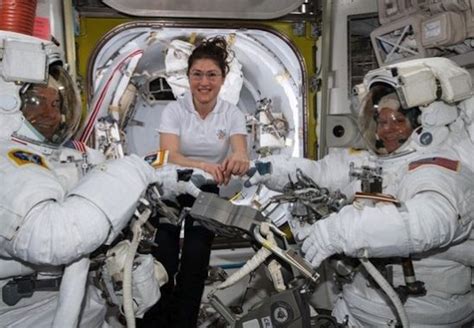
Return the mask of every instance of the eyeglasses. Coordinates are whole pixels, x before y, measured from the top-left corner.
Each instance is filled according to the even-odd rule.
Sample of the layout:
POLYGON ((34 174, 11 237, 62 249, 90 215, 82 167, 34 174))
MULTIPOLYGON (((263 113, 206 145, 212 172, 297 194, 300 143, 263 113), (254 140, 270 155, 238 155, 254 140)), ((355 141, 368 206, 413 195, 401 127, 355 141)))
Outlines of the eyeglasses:
POLYGON ((201 81, 204 77, 204 76, 210 81, 215 81, 220 77, 223 75, 215 71, 201 72, 203 71, 192 71, 189 76, 190 76, 191 79, 197 81, 201 81))

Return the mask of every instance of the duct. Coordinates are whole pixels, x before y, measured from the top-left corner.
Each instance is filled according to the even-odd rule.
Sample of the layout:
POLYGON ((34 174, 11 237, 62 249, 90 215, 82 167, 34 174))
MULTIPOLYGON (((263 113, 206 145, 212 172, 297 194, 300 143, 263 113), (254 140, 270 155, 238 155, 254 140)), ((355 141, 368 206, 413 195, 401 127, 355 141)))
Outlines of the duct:
POLYGON ((158 2, 151 0, 137 0, 133 1, 125 0, 102 0, 106 5, 118 11, 132 16, 145 17, 202 18, 251 19, 274 19, 288 14, 303 4, 303 0, 264 0, 260 1, 248 0, 237 1, 231 0, 222 1, 208 0, 195 1, 191 0, 186 1, 164 0, 158 2))

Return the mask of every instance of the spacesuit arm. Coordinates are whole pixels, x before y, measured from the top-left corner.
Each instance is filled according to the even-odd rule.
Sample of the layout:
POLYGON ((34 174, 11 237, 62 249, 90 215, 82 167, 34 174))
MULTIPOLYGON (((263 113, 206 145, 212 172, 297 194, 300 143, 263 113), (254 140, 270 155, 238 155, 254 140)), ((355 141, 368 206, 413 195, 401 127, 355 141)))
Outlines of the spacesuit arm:
POLYGON ((350 161, 358 161, 362 157, 349 154, 347 150, 342 150, 328 155, 318 161, 302 158, 291 157, 287 155, 271 155, 258 161, 271 164, 271 169, 269 173, 262 175, 257 172, 248 180, 250 185, 255 185, 262 182, 267 188, 277 191, 282 191, 285 185, 291 181, 296 182, 296 170, 299 169, 321 186, 332 189, 340 189, 349 184, 349 177, 348 170, 350 161))
POLYGON ((102 211, 92 203, 78 197, 70 197, 65 202, 45 201, 37 205, 29 212, 8 249, 11 256, 30 263, 58 265, 69 263, 84 254, 91 253, 105 241, 110 229, 110 224, 102 211))
POLYGON ((469 235, 470 225, 464 225, 458 219, 457 209, 440 193, 433 191, 426 191, 415 195, 412 199, 406 202, 406 210, 398 208, 394 204, 379 203, 374 207, 365 206, 361 210, 351 205, 345 207, 338 213, 317 222, 310 229, 309 234, 302 246, 302 251, 306 253, 305 257, 316 267, 327 257, 336 253, 344 253, 349 256, 358 257, 365 255, 375 257, 407 256, 411 254, 424 252, 434 248, 447 246, 454 242, 464 239, 469 235))
POLYGON ((406 209, 398 208, 393 205, 381 204, 375 207, 365 207, 361 210, 357 210, 352 206, 342 213, 340 220, 344 220, 344 216, 353 216, 351 223, 347 222, 340 230, 342 234, 342 251, 348 255, 355 256, 362 256, 363 250, 367 250, 370 257, 406 256, 410 254, 421 253, 432 249, 446 246, 458 240, 467 236, 463 226, 459 224, 457 212, 451 203, 442 195, 436 192, 424 192, 416 195, 405 203, 406 209))
POLYGON ((136 155, 126 158, 101 164, 83 178, 76 187, 71 190, 62 201, 49 199, 43 201, 37 204, 28 212, 16 234, 9 244, 8 249, 10 255, 31 263, 44 264, 65 264, 93 251, 106 240, 110 232, 112 236, 119 232, 130 220, 139 198, 149 183, 155 182, 156 178, 154 169, 136 155))

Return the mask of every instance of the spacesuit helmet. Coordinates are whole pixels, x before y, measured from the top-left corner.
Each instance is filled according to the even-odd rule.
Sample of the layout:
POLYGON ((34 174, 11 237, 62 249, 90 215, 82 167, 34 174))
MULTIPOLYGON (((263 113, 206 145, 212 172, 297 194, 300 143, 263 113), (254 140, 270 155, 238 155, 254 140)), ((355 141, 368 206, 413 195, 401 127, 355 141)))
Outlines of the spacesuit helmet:
POLYGON ((3 57, 0 63, 0 121, 3 128, 0 134, 3 137, 13 137, 32 144, 57 148, 73 136, 79 126, 81 115, 81 106, 77 88, 72 78, 63 65, 61 49, 52 42, 14 32, 0 31, 0 42, 3 53, 3 57))
POLYGON ((79 125, 81 114, 80 104, 74 84, 68 72, 59 64, 50 65, 47 83, 34 83, 28 84, 20 91, 21 105, 21 111, 25 120, 24 125, 19 130, 14 133, 15 137, 35 143, 48 144, 54 146, 59 146, 72 137, 79 125))
POLYGON ((417 59, 393 64, 370 71, 365 75, 363 83, 356 86, 354 90, 359 104, 358 121, 360 132, 369 150, 378 155, 396 155, 439 145, 447 138, 450 132, 449 125, 456 121, 459 116, 458 106, 459 102, 472 96, 472 81, 469 72, 447 58, 436 57, 417 59))
POLYGON ((376 84, 371 88, 362 101, 358 123, 363 138, 369 150, 378 155, 398 154, 410 151, 409 143, 412 133, 420 126, 419 119, 421 112, 418 107, 404 108, 394 88, 384 84, 376 84))

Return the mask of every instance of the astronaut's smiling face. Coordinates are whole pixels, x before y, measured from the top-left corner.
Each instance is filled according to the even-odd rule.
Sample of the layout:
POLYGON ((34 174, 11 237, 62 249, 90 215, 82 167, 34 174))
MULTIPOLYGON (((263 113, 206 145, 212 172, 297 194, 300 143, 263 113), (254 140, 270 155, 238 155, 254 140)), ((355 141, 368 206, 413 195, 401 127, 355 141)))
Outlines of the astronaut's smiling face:
POLYGON ((216 62, 211 59, 197 59, 192 65, 189 71, 189 82, 191 91, 195 105, 209 105, 213 106, 217 100, 217 97, 224 82, 224 76, 216 62))
POLYGON ((52 141, 53 136, 58 130, 62 120, 62 116, 60 111, 61 105, 61 98, 58 90, 54 88, 46 86, 35 86, 28 90, 24 99, 23 114, 30 124, 49 141, 52 141))
POLYGON ((377 121, 377 134, 379 138, 383 143, 384 147, 389 154, 397 150, 410 136, 413 130, 409 121, 402 113, 397 110, 388 107, 384 107, 379 110, 377 121))

